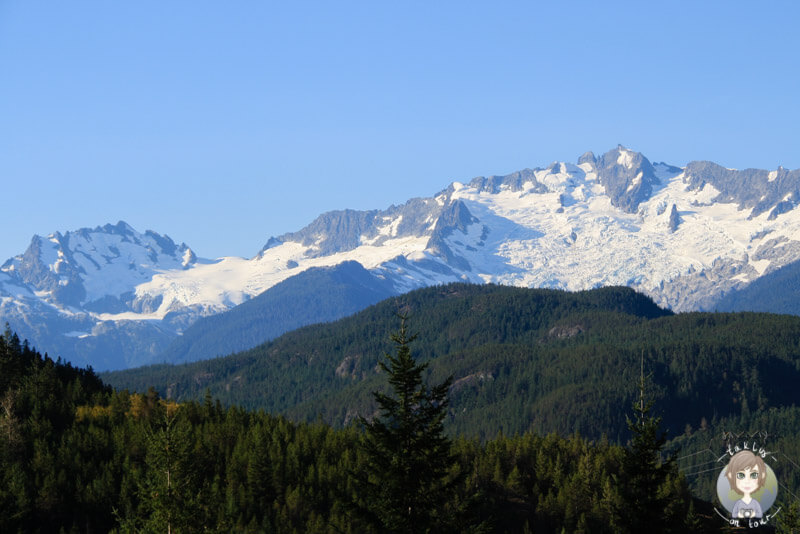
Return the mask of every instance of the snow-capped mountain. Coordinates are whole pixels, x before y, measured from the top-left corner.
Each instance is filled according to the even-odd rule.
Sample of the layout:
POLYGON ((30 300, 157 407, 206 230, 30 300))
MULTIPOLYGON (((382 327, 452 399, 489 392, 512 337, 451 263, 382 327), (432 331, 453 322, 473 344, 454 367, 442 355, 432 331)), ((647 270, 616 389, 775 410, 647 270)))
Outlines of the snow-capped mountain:
POLYGON ((204 309, 202 305, 191 305, 157 314, 161 299, 157 296, 137 295, 136 287, 150 280, 159 272, 189 269, 199 261, 185 244, 177 245, 168 237, 151 232, 139 233, 124 222, 113 225, 34 237, 25 253, 10 259, 0 269, 0 318, 8 322, 22 336, 55 355, 60 355, 82 365, 91 364, 100 369, 146 362, 154 350, 169 342, 180 328, 196 320, 198 314, 219 311, 223 308, 204 309))
POLYGON ((124 223, 34 238, 26 252, 6 262, 0 272, 0 318, 44 349, 99 368, 129 366, 147 361, 199 317, 227 310, 307 269, 357 261, 398 293, 422 286, 457 281, 580 290, 608 285, 627 285, 653 297, 655 301, 676 311, 712 309, 724 296, 800 259, 800 170, 732 170, 710 162, 691 162, 683 168, 648 161, 643 155, 620 146, 599 157, 587 152, 575 164, 556 162, 546 168, 526 169, 506 176, 478 177, 466 183, 455 182, 431 198, 415 199, 384 210, 326 212, 302 230, 269 239, 261 251, 251 259, 227 257, 211 261, 196 258, 189 247, 150 231, 140 234, 124 223), (111 350, 123 355, 117 363, 97 359, 111 350))
POLYGON ((132 288, 150 280, 159 271, 187 269, 196 263, 195 255, 185 244, 177 245, 169 238, 149 231, 141 235, 124 222, 118 224, 69 232, 63 235, 57 232, 45 238, 34 236, 25 254, 8 260, 1 269, 33 289, 39 298, 62 309, 80 309, 101 313, 112 313, 131 310, 147 314, 157 303, 143 301, 132 292, 132 288))

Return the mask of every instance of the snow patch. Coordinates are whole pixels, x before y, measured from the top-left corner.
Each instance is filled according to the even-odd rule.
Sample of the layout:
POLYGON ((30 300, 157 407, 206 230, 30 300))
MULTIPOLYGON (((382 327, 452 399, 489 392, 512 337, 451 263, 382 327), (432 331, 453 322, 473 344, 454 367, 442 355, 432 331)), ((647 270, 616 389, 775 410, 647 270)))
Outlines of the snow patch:
POLYGON ((93 336, 90 333, 82 331, 71 331, 64 334, 62 334, 66 337, 79 338, 81 339, 93 336))
POLYGON ((643 176, 643 172, 641 170, 635 177, 630 184, 627 189, 626 192, 631 192, 633 189, 641 184, 643 176))
POLYGON ((617 159, 617 164, 625 167, 629 169, 633 167, 633 152, 626 149, 620 148, 619 151, 619 155, 617 159))
POLYGON ((379 228, 379 234, 386 236, 396 237, 398 232, 398 228, 403 219, 402 214, 396 218, 389 224, 385 226, 379 228))
POLYGON ((189 265, 195 258, 194 254, 192 250, 188 248, 187 247, 183 254, 182 259, 182 265, 185 267, 189 265))
POLYGON ((758 272, 758 276, 763 275, 771 264, 772 262, 769 260, 754 260, 750 261, 750 265, 758 272))

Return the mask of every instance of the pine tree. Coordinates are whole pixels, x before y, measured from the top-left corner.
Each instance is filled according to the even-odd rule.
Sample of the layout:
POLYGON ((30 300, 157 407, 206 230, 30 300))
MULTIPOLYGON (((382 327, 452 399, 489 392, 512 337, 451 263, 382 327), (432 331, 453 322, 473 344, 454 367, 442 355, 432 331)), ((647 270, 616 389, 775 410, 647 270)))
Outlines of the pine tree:
POLYGON ((373 391, 381 415, 370 421, 359 419, 365 430, 362 441, 363 450, 367 458, 367 473, 360 477, 360 498, 368 519, 382 532, 410 533, 439 532, 444 528, 445 519, 442 510, 453 489, 452 481, 448 481, 448 471, 455 461, 451 451, 451 441, 444 435, 443 426, 448 400, 447 396, 452 377, 437 385, 429 388, 423 382, 422 375, 428 364, 417 364, 408 346, 417 336, 409 336, 406 326, 406 316, 401 316, 400 332, 390 336, 396 347, 396 355, 385 354, 385 361, 379 361, 380 368, 387 373, 393 396, 373 391))

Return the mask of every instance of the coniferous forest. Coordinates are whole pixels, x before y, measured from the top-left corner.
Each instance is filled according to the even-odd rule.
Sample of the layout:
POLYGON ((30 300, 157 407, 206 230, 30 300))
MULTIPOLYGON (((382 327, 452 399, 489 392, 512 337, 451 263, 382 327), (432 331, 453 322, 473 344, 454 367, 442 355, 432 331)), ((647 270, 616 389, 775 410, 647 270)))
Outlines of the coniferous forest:
MULTIPOLYGON (((800 371, 799 318, 764 314, 669 314, 631 291, 609 290, 572 294, 456 285, 409 294, 404 302, 377 305, 356 316, 358 328, 345 321, 305 329, 232 358, 196 363, 232 380, 237 375, 213 366, 265 363, 264 377, 294 365, 303 371, 273 383, 269 409, 235 402, 242 392, 200 379, 201 394, 170 395, 158 382, 112 388, 93 372, 44 356, 8 330, 0 337, 0 532, 619 532, 737 532, 717 515, 713 495, 723 432, 757 435, 779 454, 780 514, 761 531, 791 532, 797 527, 800 445, 797 376, 800 371), (336 343, 361 350, 362 358, 342 364, 351 354, 332 346, 336 343), (308 394, 304 380, 319 380, 319 399, 308 394), (334 403, 351 407, 357 414, 341 419, 334 403), (368 322, 369 313, 388 320, 368 322), (444 309, 421 304, 429 299, 444 309), (319 370, 307 354, 316 354, 319 370)), ((166 375, 176 384, 180 372, 197 377, 197 366, 139 370, 132 377, 166 375)), ((257 387, 254 372, 241 387, 257 387)))

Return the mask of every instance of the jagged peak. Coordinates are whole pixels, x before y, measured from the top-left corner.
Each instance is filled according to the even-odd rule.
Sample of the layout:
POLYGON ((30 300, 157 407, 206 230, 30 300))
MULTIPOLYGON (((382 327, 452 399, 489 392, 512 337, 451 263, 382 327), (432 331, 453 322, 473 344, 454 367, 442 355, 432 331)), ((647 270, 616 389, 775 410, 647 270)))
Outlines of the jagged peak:
POLYGON ((700 190, 707 184, 713 186, 720 194, 712 200, 716 202, 737 203, 740 209, 752 209, 750 217, 756 217, 770 210, 776 216, 794 208, 794 203, 787 203, 788 199, 800 193, 800 169, 791 171, 781 168, 774 171, 759 169, 746 169, 740 170, 727 168, 711 161, 692 161, 685 166, 685 180, 692 189, 700 190))
POLYGON ((645 160, 649 166, 650 162, 642 153, 627 148, 620 144, 614 148, 606 152, 601 158, 602 164, 607 166, 611 164, 614 164, 622 166, 626 168, 634 168, 640 166, 645 160))
POLYGON ((654 168, 648 159, 642 154, 619 145, 614 149, 607 152, 597 162, 597 169, 598 177, 613 205, 629 213, 635 213, 640 203, 648 199, 652 193, 654 184, 660 183, 654 168))
POLYGON ((588 163, 594 167, 597 163, 597 159, 592 151, 587 151, 581 155, 578 159, 578 165, 585 164, 583 163, 588 163))
MULTIPOLYGON (((496 194, 506 187, 512 191, 519 191, 526 182, 536 182, 535 173, 543 169, 538 168, 534 169, 527 168, 505 175, 494 175, 487 177, 480 176, 472 179, 466 186, 473 188, 479 193, 486 192, 496 194)), ((455 190, 454 183, 446 191, 450 196, 455 190)), ((554 161, 553 166, 559 163, 554 161)))
POLYGON ((119 220, 116 225, 107 224, 102 227, 96 227, 94 231, 97 232, 101 231, 106 233, 122 235, 137 234, 136 230, 126 222, 122 220, 119 220))

